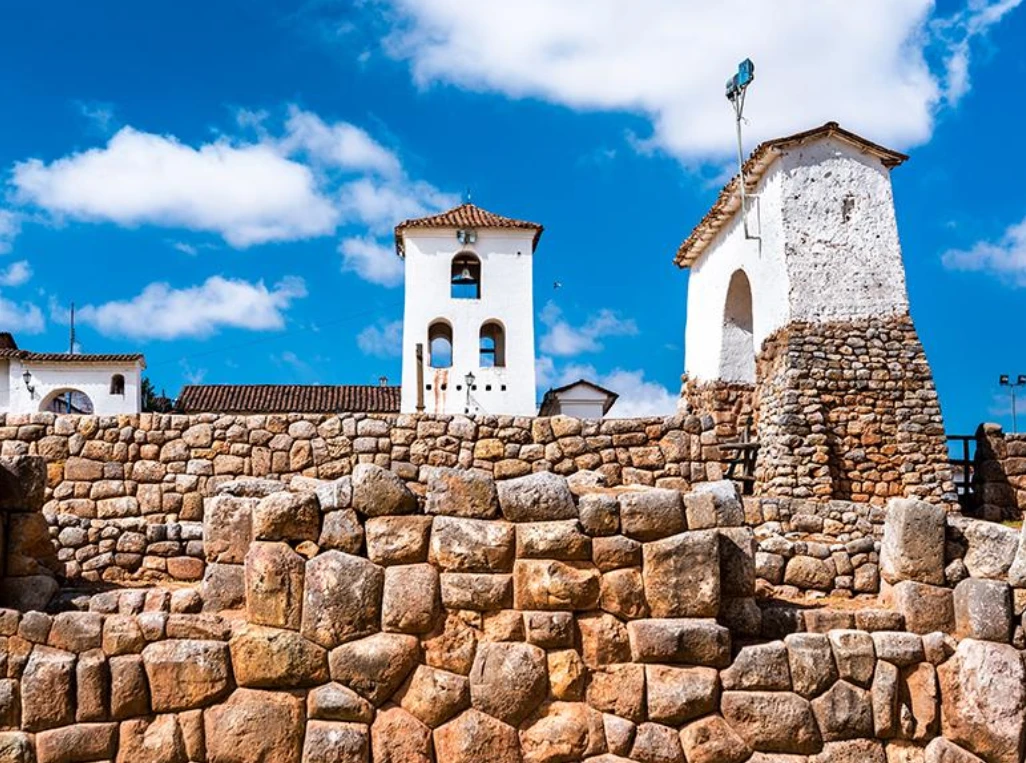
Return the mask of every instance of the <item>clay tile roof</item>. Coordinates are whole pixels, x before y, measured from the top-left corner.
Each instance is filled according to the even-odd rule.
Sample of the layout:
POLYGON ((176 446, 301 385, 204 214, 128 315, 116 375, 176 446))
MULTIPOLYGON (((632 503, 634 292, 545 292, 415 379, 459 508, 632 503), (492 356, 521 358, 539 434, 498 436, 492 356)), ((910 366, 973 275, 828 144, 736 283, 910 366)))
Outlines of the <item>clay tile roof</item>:
POLYGON ((404 221, 395 227, 395 242, 397 253, 404 257, 403 231, 413 228, 489 228, 534 230, 535 234, 532 243, 532 250, 536 247, 544 228, 541 224, 501 216, 481 208, 471 203, 464 203, 447 211, 434 215, 404 221))
POLYGON ((346 412, 399 413, 401 387, 372 385, 255 385, 187 385, 182 388, 176 407, 181 413, 323 413, 346 412))
POLYGON ((0 350, 18 350, 17 344, 13 336, 10 332, 0 332, 0 350))
MULTIPOLYGON (((890 169, 899 165, 908 159, 907 155, 885 148, 841 127, 835 122, 829 122, 822 126, 792 135, 763 142, 752 153, 744 165, 747 192, 754 193, 765 172, 783 150, 808 142, 828 137, 838 138, 865 152, 877 157, 885 167, 890 169)), ((716 201, 704 217, 678 249, 674 262, 681 268, 690 267, 715 237, 732 218, 740 205, 738 190, 739 181, 736 174, 722 189, 716 201)))
POLYGON ((129 364, 140 363, 145 367, 144 355, 138 353, 124 354, 45 353, 14 349, 8 349, 0 347, 0 359, 14 358, 29 362, 48 363, 106 364, 129 364))

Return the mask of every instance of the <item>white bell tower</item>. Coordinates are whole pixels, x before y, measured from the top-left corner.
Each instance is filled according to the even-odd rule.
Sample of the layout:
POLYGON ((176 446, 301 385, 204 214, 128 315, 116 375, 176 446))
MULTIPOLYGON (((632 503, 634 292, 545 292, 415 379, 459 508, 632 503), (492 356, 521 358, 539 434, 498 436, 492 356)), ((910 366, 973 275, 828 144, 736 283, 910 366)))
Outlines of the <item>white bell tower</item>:
POLYGON ((543 229, 539 224, 498 216, 468 202, 441 214, 403 222, 395 228, 397 254, 405 259, 405 301, 403 330, 401 411, 405 413, 536 415, 533 288, 532 283, 533 255, 543 229))

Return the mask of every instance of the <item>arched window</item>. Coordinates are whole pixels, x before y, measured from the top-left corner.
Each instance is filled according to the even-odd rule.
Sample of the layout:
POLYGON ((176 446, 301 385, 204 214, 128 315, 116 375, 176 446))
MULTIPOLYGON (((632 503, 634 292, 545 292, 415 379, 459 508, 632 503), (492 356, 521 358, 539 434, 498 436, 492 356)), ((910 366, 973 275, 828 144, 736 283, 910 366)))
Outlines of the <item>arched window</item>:
POLYGON ((467 251, 454 256, 451 267, 451 297, 457 299, 479 299, 481 290, 481 263, 477 256, 467 251))
POLYGON ((124 395, 125 391, 125 380, 123 374, 115 374, 111 377, 110 386, 110 395, 124 395))
POLYGON ((725 303, 720 365, 720 378, 725 381, 741 382, 755 384, 755 356, 753 330, 752 295, 749 281, 743 270, 737 270, 731 277, 725 303))
POLYGON ((63 414, 67 413, 88 415, 94 413, 94 407, 92 402, 86 394, 78 390, 72 389, 64 389, 50 393, 43 401, 40 407, 40 412, 49 412, 63 414))
POLYGON ((438 320, 431 324, 428 329, 429 365, 433 368, 448 368, 452 366, 453 356, 453 336, 451 324, 443 320, 438 320))
POLYGON ((505 367, 505 352, 504 329, 497 321, 489 321, 481 326, 479 341, 479 364, 481 368, 494 367, 505 367))

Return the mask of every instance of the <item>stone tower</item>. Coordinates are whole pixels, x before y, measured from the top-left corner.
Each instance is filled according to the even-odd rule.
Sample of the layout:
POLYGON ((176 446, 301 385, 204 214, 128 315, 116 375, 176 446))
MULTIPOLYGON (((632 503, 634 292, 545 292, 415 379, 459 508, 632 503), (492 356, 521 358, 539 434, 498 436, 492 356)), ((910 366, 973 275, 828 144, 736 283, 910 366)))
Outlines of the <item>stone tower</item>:
POLYGON ((411 413, 420 410, 440 414, 469 413, 536 415, 536 405, 532 276, 534 252, 543 229, 541 225, 496 215, 467 202, 437 215, 405 221, 395 228, 396 250, 405 261, 405 301, 403 325, 401 412, 411 413))
POLYGON ((715 204, 678 250, 676 264, 689 269, 684 396, 692 409, 711 411, 728 437, 751 415, 758 432, 757 491, 765 494, 881 502, 897 494, 948 501, 951 487, 944 430, 932 375, 911 319, 889 172, 909 158, 829 123, 819 128, 761 144, 745 164, 747 203, 742 215, 736 176, 723 190, 715 204))

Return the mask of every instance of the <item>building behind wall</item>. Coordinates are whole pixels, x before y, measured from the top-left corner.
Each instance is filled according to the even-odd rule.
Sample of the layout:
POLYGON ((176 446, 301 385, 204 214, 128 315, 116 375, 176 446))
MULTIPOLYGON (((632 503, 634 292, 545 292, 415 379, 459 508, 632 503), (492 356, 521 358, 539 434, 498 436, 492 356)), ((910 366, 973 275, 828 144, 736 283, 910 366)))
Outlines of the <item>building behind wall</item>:
POLYGON ((536 414, 533 295, 532 278, 534 253, 543 229, 539 224, 503 217, 467 203, 437 215, 406 221, 395 227, 396 251, 405 261, 405 303, 403 325, 401 410, 405 412, 510 414, 530 416, 536 414))
POLYGON ((146 363, 142 354, 109 354, 41 353, 20 349, 10 333, 0 333, 0 412, 18 414, 44 412, 109 415, 137 413, 141 411, 141 375, 146 363))
POLYGON ((748 201, 743 215, 736 178, 724 188, 714 206, 678 250, 676 264, 689 269, 684 394, 691 409, 715 411, 725 432, 737 432, 750 414, 760 444, 756 472, 756 491, 771 495, 881 501, 896 494, 946 501, 954 499, 942 419, 932 375, 911 319, 889 172, 908 158, 831 124, 760 145, 744 166, 748 201))

